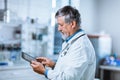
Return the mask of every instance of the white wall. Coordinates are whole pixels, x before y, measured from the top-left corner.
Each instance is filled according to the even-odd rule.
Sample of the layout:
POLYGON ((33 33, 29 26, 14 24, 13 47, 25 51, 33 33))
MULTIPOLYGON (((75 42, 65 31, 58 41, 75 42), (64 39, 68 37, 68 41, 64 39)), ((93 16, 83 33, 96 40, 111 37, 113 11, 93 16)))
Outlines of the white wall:
POLYGON ((98 4, 99 8, 99 14, 98 19, 99 17, 99 23, 98 30, 96 31, 104 30, 111 35, 113 42, 113 47, 112 45, 113 49, 113 52, 118 53, 119 57, 120 55, 120 0, 99 0, 98 4))
POLYGON ((85 29, 87 33, 94 33, 98 32, 96 33, 103 31, 103 30, 107 33, 111 35, 112 39, 112 52, 114 53, 118 53, 118 56, 120 56, 120 36, 119 38, 120 30, 119 32, 120 28, 120 0, 80 0, 80 14, 81 12, 82 25, 83 29, 85 29))
POLYGON ((80 11, 82 23, 81 25, 83 29, 86 29, 84 30, 88 33, 94 33, 96 30, 97 19, 96 18, 96 0, 80 0, 80 10, 79 8, 80 11))

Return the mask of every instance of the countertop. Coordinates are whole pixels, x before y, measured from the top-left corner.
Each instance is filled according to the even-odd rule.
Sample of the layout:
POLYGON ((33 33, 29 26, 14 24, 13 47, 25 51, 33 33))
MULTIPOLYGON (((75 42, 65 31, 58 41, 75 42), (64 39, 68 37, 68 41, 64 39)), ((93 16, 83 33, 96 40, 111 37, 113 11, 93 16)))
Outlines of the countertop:
MULTIPOLYGON (((20 61, 19 61, 15 63, 8 62, 8 65, 3 65, 1 66, 0 64, 0 71, 2 71, 5 70, 3 71, 8 70, 12 70, 19 69, 23 69, 27 68, 32 69, 29 62, 25 61, 26 60, 22 60, 20 61)), ((58 57, 58 55, 55 55, 47 57, 50 58, 52 60, 56 61, 58 57)))
POLYGON ((4 65, 0 66, 0 71, 1 71, 5 70, 3 71, 8 70, 14 70, 12 69, 16 70, 14 69, 20 69, 31 68, 30 64, 27 62, 20 62, 20 63, 9 65, 4 65))

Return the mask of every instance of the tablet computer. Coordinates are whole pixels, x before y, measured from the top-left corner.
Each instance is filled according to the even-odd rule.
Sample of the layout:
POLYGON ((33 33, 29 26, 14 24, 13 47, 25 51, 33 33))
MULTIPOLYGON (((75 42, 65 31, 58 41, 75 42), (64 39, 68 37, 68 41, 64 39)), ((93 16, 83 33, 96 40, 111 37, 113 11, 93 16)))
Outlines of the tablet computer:
POLYGON ((31 61, 36 61, 36 58, 24 52, 22 52, 22 58, 31 63, 31 61))

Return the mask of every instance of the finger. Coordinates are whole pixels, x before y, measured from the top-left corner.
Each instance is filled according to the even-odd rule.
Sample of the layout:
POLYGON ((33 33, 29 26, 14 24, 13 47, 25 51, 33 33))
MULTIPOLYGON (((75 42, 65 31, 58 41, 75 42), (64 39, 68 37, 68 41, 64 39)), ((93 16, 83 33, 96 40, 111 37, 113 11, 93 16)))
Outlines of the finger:
POLYGON ((29 64, 33 67, 34 67, 34 64, 29 64))
POLYGON ((34 64, 29 64, 34 68, 37 66, 34 64))
POLYGON ((45 61, 46 61, 46 58, 44 57, 40 57, 35 59, 40 62, 45 61))
POLYGON ((43 60, 42 64, 46 65, 47 63, 48 62, 44 62, 43 60))
POLYGON ((41 59, 46 57, 37 57, 37 59, 41 59))
POLYGON ((44 57, 39 57, 35 59, 39 60, 46 60, 46 58, 44 57))
POLYGON ((36 61, 31 61, 31 64, 36 64, 36 61))
POLYGON ((35 65, 39 65, 40 63, 36 61, 31 61, 31 64, 35 65))

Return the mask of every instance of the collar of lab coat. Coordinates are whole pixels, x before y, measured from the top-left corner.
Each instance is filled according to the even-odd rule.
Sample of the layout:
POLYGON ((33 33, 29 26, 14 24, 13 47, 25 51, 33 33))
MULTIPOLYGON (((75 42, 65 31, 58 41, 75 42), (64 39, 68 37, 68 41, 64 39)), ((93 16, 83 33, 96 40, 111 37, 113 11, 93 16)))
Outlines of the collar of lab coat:
POLYGON ((79 32, 83 31, 84 30, 80 29, 78 30, 72 35, 68 37, 65 41, 68 42, 71 38, 72 40, 73 35, 74 36, 79 32))
POLYGON ((75 39, 81 35, 85 34, 84 30, 82 30, 78 32, 66 43, 71 43, 71 41, 75 39))
POLYGON ((62 51, 68 44, 72 43, 70 42, 72 41, 81 35, 85 34, 84 30, 77 32, 67 43, 65 40, 62 46, 62 51))

